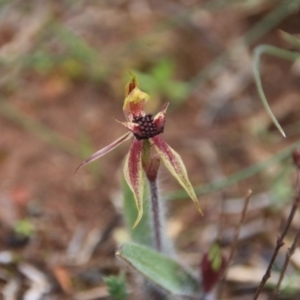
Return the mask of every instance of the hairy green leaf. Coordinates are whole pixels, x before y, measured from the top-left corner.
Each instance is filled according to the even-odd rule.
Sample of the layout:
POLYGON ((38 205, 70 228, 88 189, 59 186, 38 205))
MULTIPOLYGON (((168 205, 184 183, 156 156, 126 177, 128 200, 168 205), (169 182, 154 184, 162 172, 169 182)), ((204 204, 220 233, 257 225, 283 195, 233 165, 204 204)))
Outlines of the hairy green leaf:
POLYGON ((178 262, 166 256, 146 247, 131 243, 125 243, 116 254, 119 257, 130 265, 136 270, 149 280, 169 293, 180 296, 200 296, 200 283, 191 272, 182 267, 178 262))

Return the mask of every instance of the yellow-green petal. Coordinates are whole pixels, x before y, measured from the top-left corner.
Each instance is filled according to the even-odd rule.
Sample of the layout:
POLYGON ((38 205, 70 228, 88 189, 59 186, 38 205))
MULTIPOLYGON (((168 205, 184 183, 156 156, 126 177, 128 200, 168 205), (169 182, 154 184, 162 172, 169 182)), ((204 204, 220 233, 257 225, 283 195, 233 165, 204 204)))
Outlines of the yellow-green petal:
POLYGON ((130 94, 133 89, 139 86, 139 85, 136 75, 131 72, 130 71, 130 76, 131 76, 130 80, 125 87, 125 97, 126 97, 130 94))
POLYGON ((185 166, 179 154, 174 150, 158 135, 150 139, 152 143, 164 164, 169 171, 174 176, 197 206, 198 211, 203 214, 201 209, 197 198, 192 185, 189 180, 185 166))
POLYGON ((139 88, 135 87, 126 98, 125 98, 123 107, 123 111, 126 117, 132 122, 133 116, 137 116, 144 115, 145 113, 145 107, 150 98, 149 95, 141 91, 139 88))

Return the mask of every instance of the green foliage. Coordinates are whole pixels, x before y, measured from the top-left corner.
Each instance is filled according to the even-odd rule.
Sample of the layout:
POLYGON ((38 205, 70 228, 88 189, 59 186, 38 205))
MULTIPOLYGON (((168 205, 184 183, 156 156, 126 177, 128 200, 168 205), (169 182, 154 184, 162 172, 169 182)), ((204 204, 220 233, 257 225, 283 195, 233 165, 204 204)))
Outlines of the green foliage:
MULTIPOLYGON (((292 273, 286 274, 285 274, 280 290, 280 299, 295 299, 299 298, 295 295, 297 295, 299 290, 298 285, 299 287, 299 278, 300 272, 296 271, 295 273, 291 274, 292 273)), ((266 287, 273 291, 277 284, 278 283, 274 280, 270 280, 266 282, 266 287)), ((280 272, 282 266, 278 266, 277 273, 276 275, 279 276, 279 270, 280 272)))
POLYGON ((91 47, 81 38, 68 29, 62 24, 59 22, 54 22, 53 25, 52 29, 55 36, 63 45, 69 52, 73 57, 79 60, 87 62, 91 62, 96 58, 98 57, 98 52, 91 47))
POLYGON ((297 271, 293 274, 286 274, 283 280, 282 288, 280 291, 280 295, 283 297, 290 298, 294 297, 294 299, 298 297, 296 296, 299 290, 298 287, 299 278, 300 272, 298 271, 297 271))
POLYGON ((68 78, 73 79, 80 79, 85 78, 99 80, 102 78, 102 72, 99 68, 102 64, 98 64, 99 58, 99 53, 90 46, 82 39, 66 28, 59 21, 54 21, 49 24, 48 30, 42 33, 39 38, 38 45, 33 53, 30 53, 22 58, 22 62, 26 68, 31 68, 42 74, 47 74, 51 72, 58 72, 68 78), (53 51, 53 49, 49 48, 45 42, 50 37, 59 45, 60 49, 59 53, 53 51))
POLYGON ((117 256, 126 262, 146 278, 164 290, 174 295, 183 296, 193 296, 198 295, 199 297, 201 292, 200 287, 200 283, 189 271, 184 268, 176 261, 166 256, 146 247, 131 243, 125 243, 117 253, 117 256))
POLYGON ((141 84, 147 93, 151 93, 151 95, 158 96, 166 97, 168 101, 178 104, 182 102, 189 94, 189 87, 188 83, 177 81, 173 79, 175 70, 175 66, 174 62, 170 59, 161 59, 148 73, 143 73, 136 71, 135 72, 138 76, 141 84))
POLYGON ((3 5, 10 3, 11 0, 0 0, 0 7, 3 5))
POLYGON ((60 45, 65 48, 66 58, 72 58, 77 64, 76 70, 78 71, 78 65, 82 71, 87 76, 94 80, 98 81, 102 79, 106 74, 107 68, 102 69, 101 66, 106 65, 100 62, 100 56, 98 51, 93 48, 81 38, 66 28, 62 23, 57 22, 53 24, 53 33, 60 43, 60 45))
POLYGON ((85 64, 85 60, 82 60, 71 53, 67 49, 66 52, 59 55, 55 54, 43 49, 39 49, 34 52, 24 57, 23 61, 25 68, 32 69, 43 75, 46 75, 53 72, 59 73, 63 76, 74 80, 84 78, 85 76, 89 76, 89 71, 85 64))
POLYGON ((30 220, 28 219, 21 219, 23 220, 19 220, 14 226, 14 232, 19 235, 25 237, 31 237, 35 230, 34 226, 30 220))
POLYGON ((121 273, 117 276, 113 276, 105 277, 104 280, 108 288, 108 293, 112 300, 124 300, 128 299, 128 293, 126 287, 126 282, 124 273, 121 273))
POLYGON ((50 72, 54 67, 56 63, 55 61, 57 60, 54 56, 47 52, 39 49, 24 58, 24 66, 28 68, 32 68, 36 70, 38 72, 42 74, 46 74, 50 72))
POLYGON ((220 247, 218 243, 214 243, 210 249, 208 255, 209 260, 211 261, 212 269, 215 271, 219 271, 222 265, 222 255, 220 247))
POLYGON ((295 171, 294 170, 293 168, 283 168, 279 175, 274 179, 270 188, 271 198, 272 203, 271 207, 278 210, 288 203, 292 197, 293 193, 293 189, 290 183, 291 175, 291 173, 295 171))

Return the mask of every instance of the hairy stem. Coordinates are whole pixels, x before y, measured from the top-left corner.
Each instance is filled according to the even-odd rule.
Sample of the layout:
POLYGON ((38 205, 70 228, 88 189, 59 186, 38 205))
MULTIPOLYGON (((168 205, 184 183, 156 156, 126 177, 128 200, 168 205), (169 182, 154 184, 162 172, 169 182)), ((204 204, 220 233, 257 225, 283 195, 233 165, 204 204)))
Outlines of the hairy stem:
MULTIPOLYGON (((164 252, 163 241, 163 233, 162 229, 163 221, 163 214, 162 210, 163 208, 161 202, 159 198, 157 176, 154 176, 155 179, 151 180, 148 178, 149 183, 150 197, 150 204, 152 212, 153 235, 154 248, 159 252, 164 252)), ((163 300, 167 300, 167 297, 164 292, 151 285, 146 286, 147 295, 152 299, 163 300)))
POLYGON ((150 197, 151 201, 152 213, 154 233, 154 237, 155 249, 160 252, 162 252, 162 225, 161 212, 162 208, 159 199, 157 183, 157 179, 153 181, 149 181, 150 191, 150 197))

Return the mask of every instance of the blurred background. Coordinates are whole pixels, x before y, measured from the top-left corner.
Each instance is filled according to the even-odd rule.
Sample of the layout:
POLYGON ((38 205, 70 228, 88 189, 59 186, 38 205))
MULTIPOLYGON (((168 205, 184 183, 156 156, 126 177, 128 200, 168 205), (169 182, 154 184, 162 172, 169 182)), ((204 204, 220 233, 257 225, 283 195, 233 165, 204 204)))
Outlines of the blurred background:
MULTIPOLYGON (((265 92, 272 108, 287 135, 285 140, 273 125, 258 96, 252 74, 252 53, 256 45, 267 44, 291 50, 291 46, 281 39, 278 30, 299 35, 300 19, 300 1, 254 0, 174 0, 160 1, 136 0, 82 1, 78 0, 46 1, 0 0, 0 282, 3 299, 65 299, 107 299, 103 275, 118 274, 121 269, 130 271, 116 260, 114 254, 119 244, 128 238, 122 220, 120 183, 122 164, 130 143, 124 144, 98 161, 74 174, 74 170, 84 158, 113 141, 127 131, 113 119, 124 120, 122 109, 125 85, 131 70, 138 76, 142 90, 150 94, 149 112, 156 113, 165 102, 170 102, 164 138, 183 158, 205 215, 201 217, 169 173, 162 168, 160 175, 160 185, 169 209, 167 230, 174 239, 182 260, 197 271, 201 256, 215 239, 219 239, 225 251, 231 241, 248 190, 252 188, 253 194, 246 222, 242 228, 236 254, 223 289, 223 299, 251 299, 268 263, 278 236, 292 204, 297 174, 290 156, 290 147, 300 139, 299 64, 268 56, 262 58, 261 75, 265 92)), ((299 284, 300 252, 296 251, 283 286, 282 299, 299 299, 299 284)), ((273 287, 287 251, 299 226, 299 215, 293 224, 275 265, 269 288, 273 287)), ((135 277, 129 274, 128 283, 132 293, 130 299, 141 299, 135 277)))

